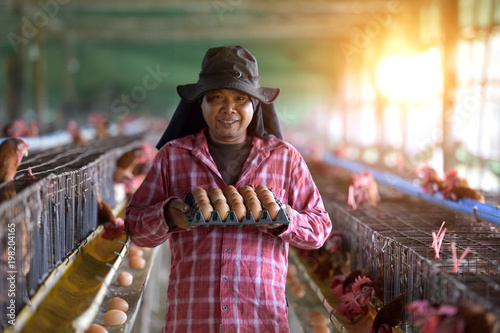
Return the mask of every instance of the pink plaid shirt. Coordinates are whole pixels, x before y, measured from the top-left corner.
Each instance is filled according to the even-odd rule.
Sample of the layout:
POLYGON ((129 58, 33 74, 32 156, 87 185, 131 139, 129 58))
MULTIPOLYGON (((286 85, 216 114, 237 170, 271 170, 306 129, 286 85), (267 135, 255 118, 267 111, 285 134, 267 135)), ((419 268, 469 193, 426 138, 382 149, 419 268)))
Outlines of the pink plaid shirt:
POLYGON ((198 186, 208 189, 214 187, 225 188, 225 184, 208 150, 205 129, 198 134, 171 141, 159 150, 143 183, 133 196, 126 210, 125 226, 137 246, 154 247, 169 239, 171 251, 171 269, 169 286, 167 292, 167 310, 162 332, 289 332, 287 320, 287 305, 285 295, 288 249, 290 244, 303 249, 315 249, 323 245, 332 227, 318 190, 302 157, 290 144, 278 139, 263 140, 254 136, 253 145, 235 187, 264 184, 274 192, 281 202, 292 206, 291 223, 278 235, 273 230, 255 226, 198 227, 187 231, 176 228, 170 231, 165 220, 163 206, 171 199, 176 197, 183 200, 190 191, 198 186))

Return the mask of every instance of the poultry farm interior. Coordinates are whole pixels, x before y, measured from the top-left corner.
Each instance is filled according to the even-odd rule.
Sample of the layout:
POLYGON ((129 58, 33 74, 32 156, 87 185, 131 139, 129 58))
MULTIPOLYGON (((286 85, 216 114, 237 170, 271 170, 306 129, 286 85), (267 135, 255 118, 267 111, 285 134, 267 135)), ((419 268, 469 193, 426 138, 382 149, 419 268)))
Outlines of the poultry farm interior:
MULTIPOLYGON (((405 193, 401 188, 408 187, 419 193, 419 187, 408 180, 395 181, 398 176, 371 169, 377 177, 384 176, 392 181, 377 183, 379 199, 373 202, 359 202, 355 209, 349 203, 349 190, 353 173, 365 167, 360 165, 326 155, 309 157, 307 161, 334 224, 331 237, 322 248, 312 251, 291 249, 287 291, 292 307, 305 329, 315 330, 321 327, 342 332, 368 332, 374 322, 391 322, 397 331, 406 332, 417 330, 422 324, 407 306, 414 301, 427 300, 432 304, 447 304, 481 308, 476 320, 491 321, 492 332, 498 328, 500 289, 500 235, 498 227, 498 207, 487 204, 499 199, 486 193, 486 214, 472 214, 446 206, 427 197, 405 193), (335 292, 334 283, 356 271, 355 279, 367 276, 373 288, 359 310, 346 311, 343 307, 347 292, 335 292), (394 300, 389 318, 377 319, 377 313, 384 313, 383 306, 394 300), (433 244, 440 234, 438 252, 433 244), (322 318, 323 324, 313 325, 322 318), (465 257, 457 259, 467 251, 465 257)), ((150 139, 141 135, 128 135, 90 141, 83 146, 74 144, 39 151, 24 159, 14 181, 17 196, 0 204, 0 216, 14 224, 18 247, 15 256, 18 271, 24 271, 15 282, 17 323, 14 328, 6 328, 5 332, 45 332, 47 323, 68 331, 83 332, 92 325, 103 325, 111 332, 148 332, 133 325, 144 325, 150 316, 162 316, 153 290, 167 282, 158 275, 165 275, 165 270, 155 269, 154 261, 165 261, 168 250, 165 246, 152 250, 143 249, 145 264, 139 268, 132 268, 130 239, 102 240, 103 228, 97 222, 97 195, 113 207, 116 216, 122 215, 127 199, 123 185, 116 181, 117 162, 129 152, 139 149, 150 139), (127 301, 127 317, 123 323, 107 326, 103 319, 108 310, 107 302, 117 296, 127 301), (118 274, 131 271, 134 283, 129 287, 118 284, 118 274), (104 260, 95 250, 108 255, 104 260)), ((0 280, 1 291, 6 295, 10 284, 0 280)))

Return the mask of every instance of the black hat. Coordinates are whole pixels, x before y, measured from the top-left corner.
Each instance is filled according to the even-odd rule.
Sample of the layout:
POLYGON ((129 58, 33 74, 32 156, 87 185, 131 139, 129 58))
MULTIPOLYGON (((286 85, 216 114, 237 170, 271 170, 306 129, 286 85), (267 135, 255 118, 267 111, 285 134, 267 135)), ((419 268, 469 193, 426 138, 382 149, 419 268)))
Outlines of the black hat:
POLYGON ((273 102, 277 97, 280 91, 278 88, 261 87, 258 82, 259 78, 257 62, 255 58, 248 50, 241 46, 224 46, 222 47, 212 48, 208 50, 202 62, 202 66, 197 83, 177 86, 177 91, 181 98, 187 101, 194 101, 199 97, 210 91, 220 89, 232 89, 240 91, 254 97, 267 104, 273 102))

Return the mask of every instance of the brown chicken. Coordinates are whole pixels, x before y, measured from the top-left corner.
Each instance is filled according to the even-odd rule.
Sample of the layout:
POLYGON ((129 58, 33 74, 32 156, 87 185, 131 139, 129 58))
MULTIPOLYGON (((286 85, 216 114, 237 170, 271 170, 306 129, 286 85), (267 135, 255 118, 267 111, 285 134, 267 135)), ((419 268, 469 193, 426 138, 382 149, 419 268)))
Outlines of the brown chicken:
POLYGON ((403 307, 402 296, 400 295, 389 302, 380 309, 374 319, 370 333, 392 333, 392 328, 401 323, 403 316, 403 307))
POLYGON ((97 133, 97 137, 102 140, 108 137, 109 116, 105 114, 97 112, 93 112, 89 115, 88 120, 89 124, 91 124, 96 129, 97 133))
POLYGON ((73 141, 73 143, 79 146, 82 146, 87 145, 88 142, 84 139, 82 135, 81 130, 76 121, 72 120, 68 122, 68 125, 67 130, 72 137, 73 141))
POLYGON ((445 180, 447 187, 442 193, 444 198, 449 200, 458 201, 459 199, 466 198, 474 200, 484 204, 485 198, 480 192, 476 190, 471 188, 467 180, 463 178, 458 177, 458 173, 457 170, 449 170, 445 176, 445 180))
POLYGON ((493 313, 487 311, 477 304, 465 304, 461 305, 449 304, 442 304, 438 306, 430 304, 427 300, 417 300, 406 305, 407 312, 411 313, 414 320, 420 327, 420 332, 425 333, 440 333, 444 332, 471 333, 500 333, 500 322, 493 313))
POLYGON ((117 166, 114 173, 114 180, 116 183, 123 182, 124 179, 129 179, 133 178, 134 174, 133 172, 137 165, 141 164, 146 162, 146 157, 142 148, 137 148, 123 154, 117 161, 117 166))
POLYGON ((362 202, 367 202, 369 205, 374 206, 380 201, 380 197, 377 184, 370 170, 364 170, 359 173, 351 175, 351 185, 349 186, 348 197, 348 203, 355 211, 362 202))
POLYGON ((432 168, 428 162, 424 162, 417 166, 415 172, 420 175, 422 179, 421 188, 427 193, 432 195, 445 189, 446 187, 446 182, 441 179, 436 170, 432 168))
POLYGON ((29 144, 21 138, 10 138, 3 141, 0 145, 0 183, 14 179, 17 169, 22 160, 23 157, 28 155, 29 144))
POLYGON ((35 121, 28 123, 21 119, 17 119, 5 125, 2 131, 2 137, 30 137, 39 135, 38 123, 35 121))
POLYGON ((103 201, 99 195, 97 195, 97 202, 98 224, 103 224, 105 231, 102 238, 109 239, 121 238, 124 228, 124 224, 122 219, 115 216, 111 207, 107 203, 103 201))

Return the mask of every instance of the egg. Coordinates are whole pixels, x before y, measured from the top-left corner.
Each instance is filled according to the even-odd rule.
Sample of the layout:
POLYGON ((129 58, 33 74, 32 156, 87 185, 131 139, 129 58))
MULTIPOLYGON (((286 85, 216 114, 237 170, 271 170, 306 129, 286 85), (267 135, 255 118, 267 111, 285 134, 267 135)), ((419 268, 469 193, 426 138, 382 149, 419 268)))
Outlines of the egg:
POLYGON ((229 185, 224 188, 223 192, 226 197, 228 197, 228 194, 233 192, 237 192, 236 188, 232 185, 229 185))
POLYGON ((124 312, 128 311, 129 307, 129 304, 123 299, 118 297, 114 297, 109 300, 107 304, 108 310, 115 310, 113 309, 119 310, 124 312))
POLYGON ((263 191, 268 190, 268 189, 265 185, 261 184, 262 185, 258 185, 255 190, 257 194, 258 195, 260 196, 263 191))
POLYGON ((141 248, 133 246, 129 248, 129 257, 132 256, 136 255, 143 256, 144 252, 141 248))
POLYGON ((265 206, 266 210, 269 212, 270 218, 274 221, 276 218, 278 214, 279 210, 279 205, 275 202, 271 202, 265 206))
MULTIPOLYGON (((117 278, 117 282, 122 286, 129 286, 132 284, 133 280, 133 276, 128 272, 123 272, 119 274, 117 278)), ((141 258, 140 256, 139 258, 141 258)))
POLYGON ((212 202, 214 203, 218 200, 221 200, 226 201, 226 198, 223 193, 219 188, 211 188, 209 191, 209 196, 212 202))
POLYGON ((122 311, 121 310, 113 309, 114 310, 110 310, 104 314, 102 319, 104 324, 108 326, 116 326, 121 325, 125 323, 127 319, 127 315, 122 311))
POLYGON ((206 191, 202 188, 198 187, 193 190, 192 191, 192 195, 195 197, 206 195, 207 195, 206 191))
POLYGON ((98 324, 91 324, 85 331, 85 333, 108 333, 108 332, 105 328, 98 324))
POLYGON ((248 209, 252 214, 255 220, 255 221, 259 221, 260 217, 262 213, 262 207, 259 201, 250 201, 247 205, 248 209))
POLYGON ((228 204, 224 202, 219 201, 216 205, 215 208, 216 212, 217 210, 223 222, 227 219, 230 209, 228 204))
POLYGON ((252 187, 248 186, 249 185, 244 185, 244 186, 240 188, 239 193, 244 197, 248 196, 255 195, 255 192, 252 187))
POLYGON ((226 196, 228 201, 230 205, 234 203, 240 202, 243 203, 243 197, 237 192, 231 192, 226 196))
POLYGON ((308 318, 312 325, 315 326, 327 326, 330 324, 330 320, 325 316, 318 311, 313 310, 308 314, 308 318))
POLYGON ((145 264, 146 262, 144 258, 140 256, 136 255, 136 256, 129 257, 129 264, 131 268, 136 269, 141 269, 145 267, 145 264))
POLYGON ((204 196, 201 196, 196 198, 196 202, 199 207, 203 205, 210 204, 210 201, 208 197, 204 196))
POLYGON ((246 208, 242 202, 241 203, 237 203, 232 206, 231 207, 231 208, 235 213, 237 217, 238 221, 242 221, 246 214, 246 208))
POLYGON ((300 298, 304 297, 306 293, 306 289, 304 284, 300 282, 296 282, 296 284, 290 288, 292 292, 295 296, 296 298, 300 298))
POLYGON ((313 333, 331 333, 331 331, 329 327, 327 326, 314 326, 313 331, 313 333))
POLYGON ((273 192, 268 191, 263 191, 259 197, 262 203, 265 205, 271 202, 275 202, 274 197, 272 193, 273 192))
POLYGON ((209 221, 211 214, 213 211, 213 207, 208 202, 200 205, 199 207, 201 214, 202 214, 205 221, 209 221))

